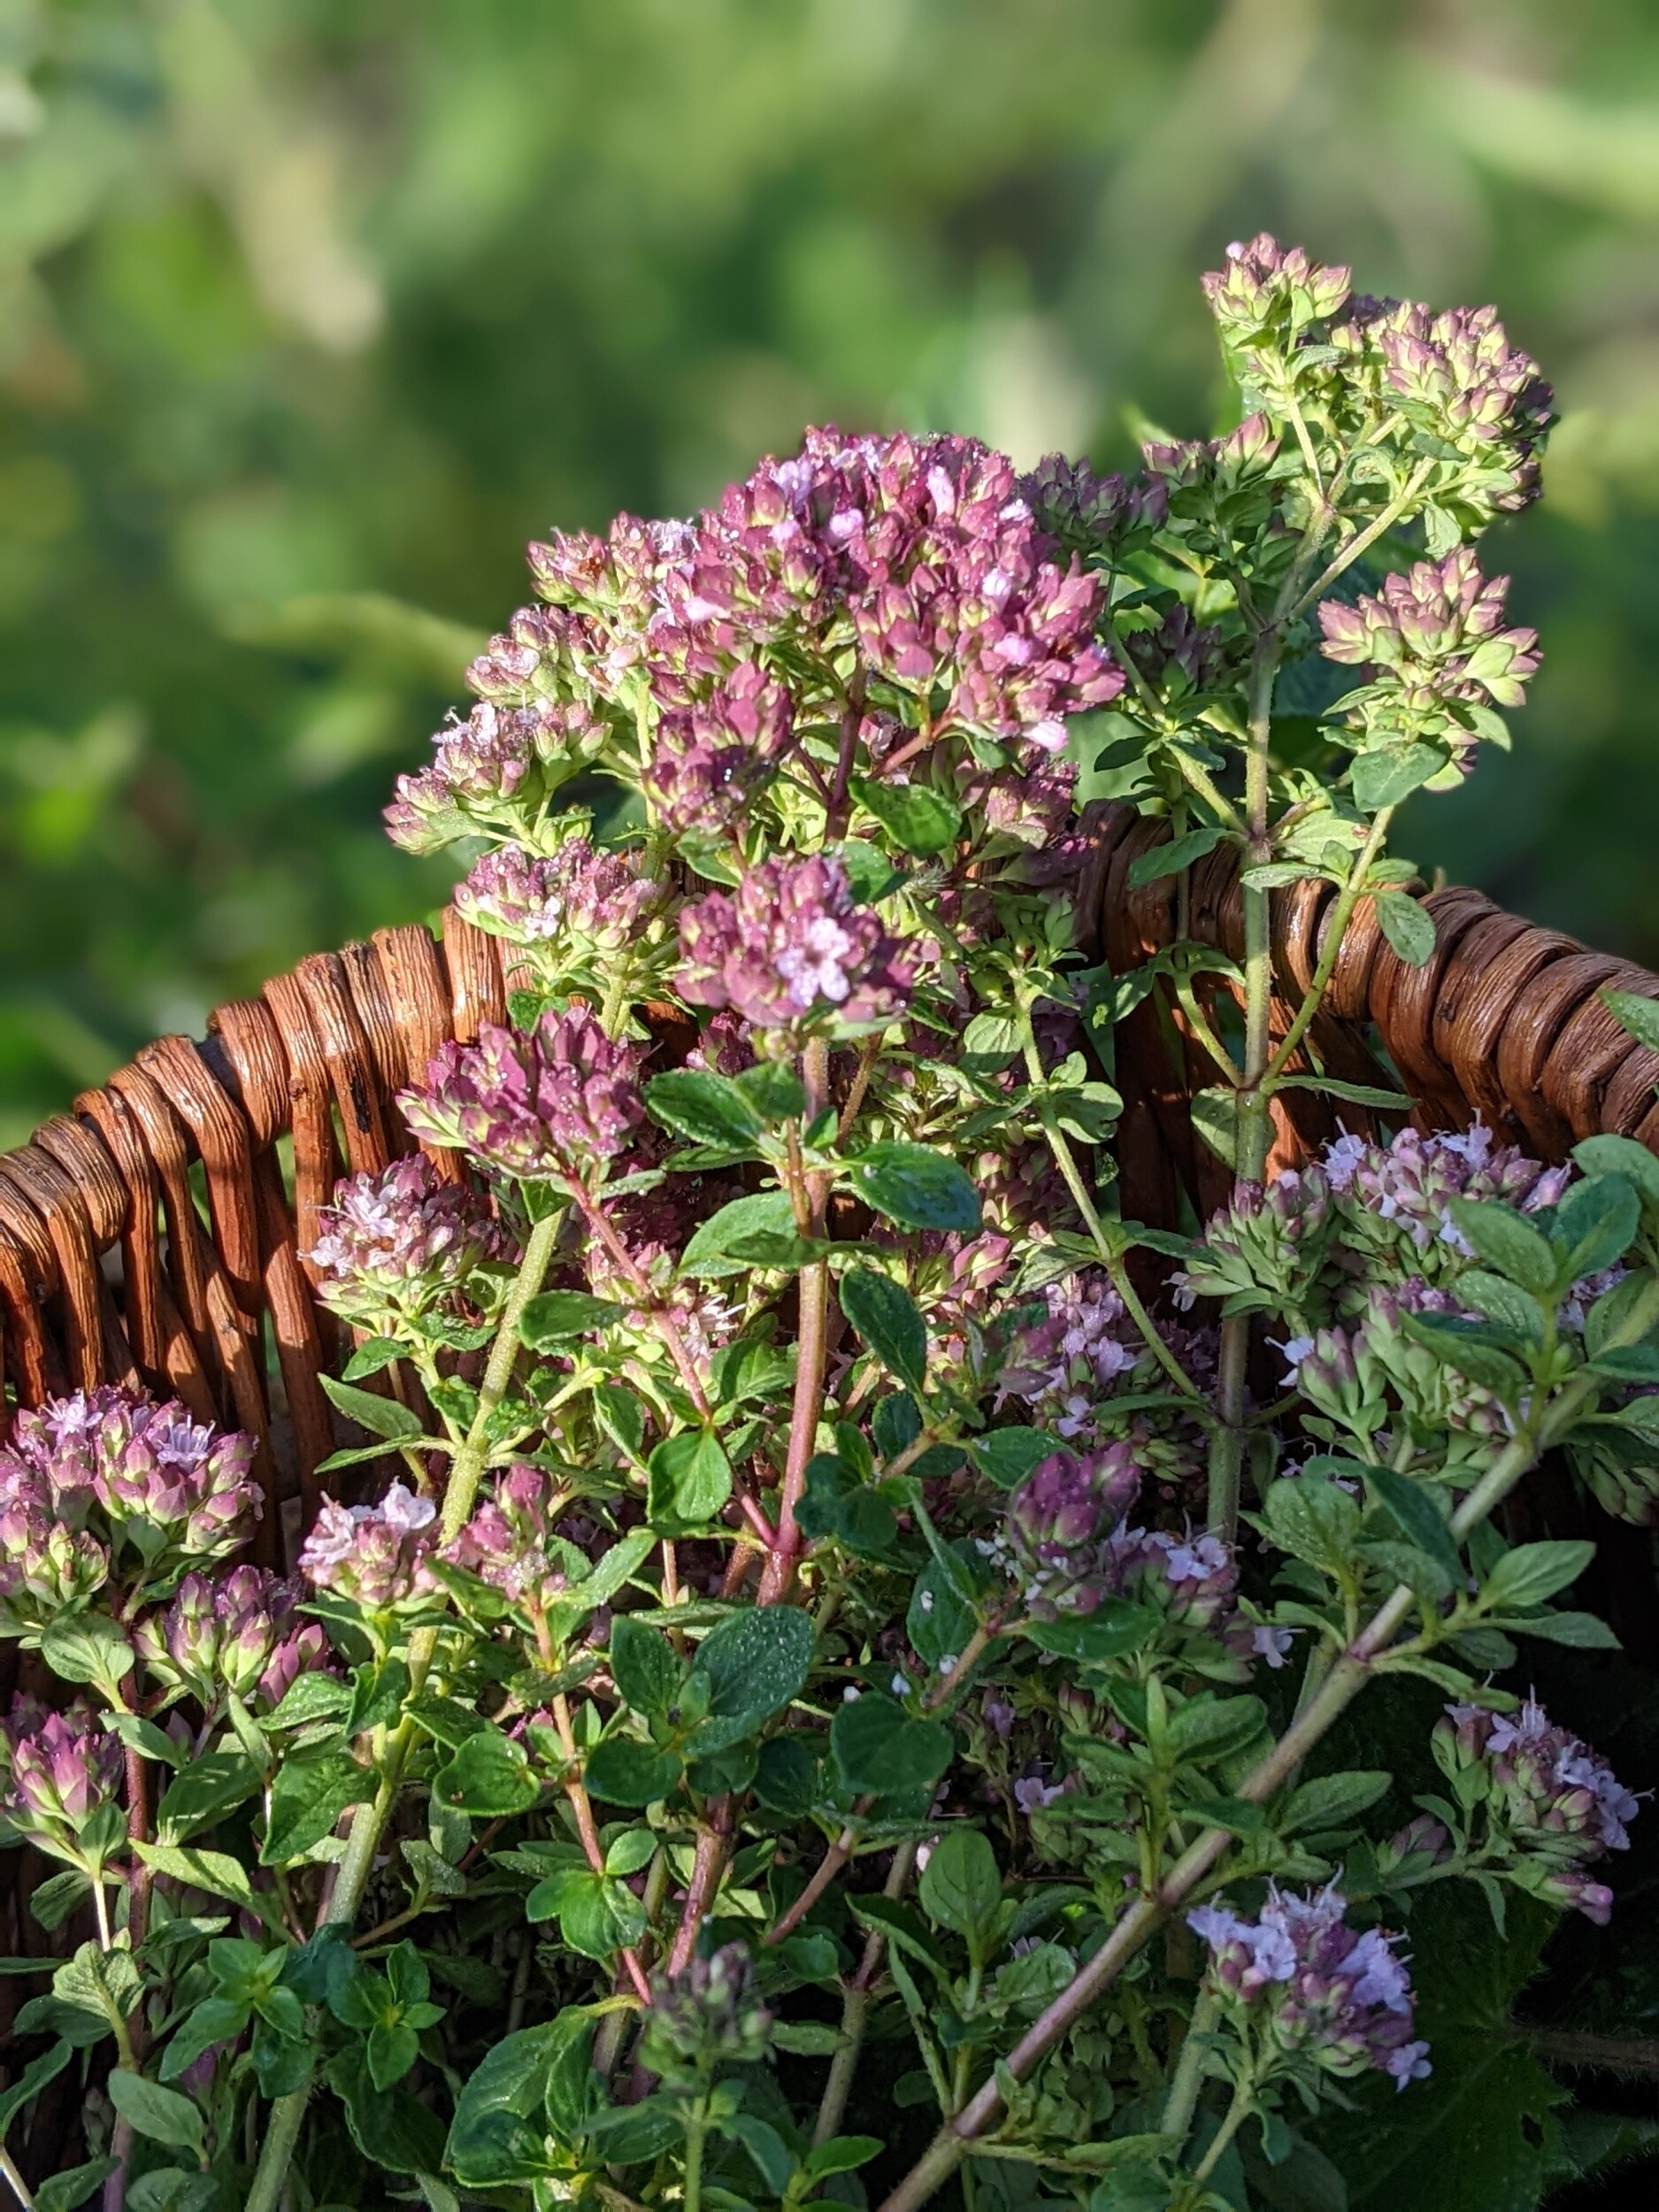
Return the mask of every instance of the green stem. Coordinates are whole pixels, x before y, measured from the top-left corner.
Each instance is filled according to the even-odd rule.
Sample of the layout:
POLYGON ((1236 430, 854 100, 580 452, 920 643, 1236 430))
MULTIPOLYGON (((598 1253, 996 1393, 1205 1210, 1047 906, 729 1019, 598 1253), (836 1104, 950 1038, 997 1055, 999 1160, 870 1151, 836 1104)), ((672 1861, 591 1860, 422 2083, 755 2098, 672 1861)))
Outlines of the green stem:
POLYGON ((1173 1351, 1168 1346, 1134 1289, 1121 1256, 1105 1230, 1069 1142, 1058 1124, 1051 1101, 1046 1094, 1047 1078, 1035 1041, 1030 1007, 1024 1007, 1020 1015, 1025 1065, 1033 1086, 1040 1088, 1039 1114, 1052 1154, 1115 1290, 1143 1339, 1179 1392, 1194 1401, 1202 1395, 1173 1351))
POLYGON ((1254 2107, 1250 2099, 1242 2090, 1235 2090, 1226 2115, 1192 2177, 1190 2192, 1196 2198, 1254 2107))
POLYGON ((706 2127, 703 2118, 703 2103, 699 2101, 694 2117, 687 2122, 683 2180, 681 2212, 700 2212, 703 2159, 706 2127))
MULTIPOLYGON (((859 1966, 844 1995, 840 2041, 833 2056, 814 2127, 814 2146, 828 2141, 839 2133, 856 2077, 875 1985, 886 1951, 886 1938, 878 1929, 870 1930, 859 1966)), ((898 1846, 882 1893, 890 1902, 898 1899, 908 1884, 917 1853, 917 1843, 910 1840, 898 1846)))
POLYGON ((1435 464, 1430 459, 1420 464, 1402 492, 1371 523, 1336 554, 1317 578, 1285 610, 1283 618, 1288 624, 1317 602, 1343 572, 1403 517, 1422 491, 1435 464))
MULTIPOLYGON (((519 1349, 519 1325, 525 1308, 539 1290, 551 1260, 560 1217, 551 1211, 532 1227, 519 1272, 504 1307, 480 1389, 478 1408, 465 1440, 453 1460, 439 1526, 440 1546, 452 1543, 471 1513, 489 1452, 488 1425, 509 1387, 519 1349)), ((401 1786, 403 1766, 419 1733, 413 1718, 406 1717, 387 1743, 379 1787, 372 1802, 357 1808, 334 1885, 317 1926, 348 1925, 356 1918, 380 1841, 401 1786)), ((310 2083, 274 2103, 245 2212, 276 2212, 310 2097, 310 2083)), ((411 1697, 419 1693, 436 1652, 439 1631, 429 1627, 411 1636, 409 1649, 411 1697)))
MULTIPOLYGON (((886 2200, 879 2212, 915 2212, 960 2163, 974 2139, 986 2132, 1002 2108, 1002 2080, 1024 2081, 1083 2016, 1160 1926, 1222 1861, 1231 1845, 1229 1832, 1211 1827, 1202 1832, 1165 1875, 1155 1896, 1140 1896, 1127 1908, 1102 1946, 1015 2046, 997 2076, 986 2083, 886 2200)), ((1419 1601, 1409 1586, 1400 1584, 1349 1645, 1280 1739, 1238 1787, 1237 1794, 1250 1803, 1266 1805, 1286 1784, 1375 1674, 1378 1663, 1419 1601)), ((1460 1542, 1489 1517, 1546 1451, 1565 1433, 1598 1386, 1594 1377, 1580 1374, 1563 1386, 1548 1409, 1516 1435, 1455 1512, 1449 1526, 1460 1542)), ((1659 1322, 1659 1279, 1655 1278, 1615 1331, 1606 1349, 1640 1342, 1659 1322)))
POLYGON ((0 2147, 0 2177, 4 2177, 24 2212, 35 2212, 35 2200, 27 2185, 9 2154, 0 2147))
POLYGON ((1378 814, 1332 912, 1318 964, 1291 1023, 1264 1071, 1264 1081, 1270 1083, 1284 1071, 1319 1009, 1334 971, 1343 939, 1373 863, 1384 841, 1395 809, 1387 806, 1378 814))
POLYGON ((1202 2085, 1203 2059, 1206 2054, 1204 2039, 1214 2032, 1219 2016, 1219 2002, 1210 1989, 1201 1986, 1188 2024, 1160 2123, 1160 2132, 1183 2144, 1192 2124, 1202 2085))

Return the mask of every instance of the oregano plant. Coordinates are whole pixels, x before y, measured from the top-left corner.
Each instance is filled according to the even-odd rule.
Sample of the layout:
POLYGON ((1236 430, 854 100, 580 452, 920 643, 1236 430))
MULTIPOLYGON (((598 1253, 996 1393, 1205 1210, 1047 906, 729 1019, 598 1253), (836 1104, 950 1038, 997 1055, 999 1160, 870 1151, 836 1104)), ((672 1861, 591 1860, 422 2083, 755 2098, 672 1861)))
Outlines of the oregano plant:
MULTIPOLYGON (((1509 1502, 1549 1452, 1614 1516, 1647 1522, 1659 1496, 1659 1161, 1614 1137, 1545 1165, 1474 1125, 1428 1135, 1402 1094, 1328 1070, 1320 1014, 1349 930, 1374 926, 1408 964, 1432 955, 1434 928, 1386 834, 1403 799, 1460 782, 1539 663, 1477 542, 1535 495, 1550 394, 1492 313, 1379 301, 1263 236, 1204 280, 1240 405, 1225 437, 1149 444, 1133 480, 1053 457, 1028 476, 969 439, 813 432, 689 522, 617 524, 530 549, 536 596, 471 671, 476 701, 388 810, 400 846, 458 853, 460 913, 501 941, 511 1019, 442 1049, 400 1102, 410 1144, 386 1172, 342 1183, 307 1263, 341 1326, 342 1445, 287 1581, 237 1563, 258 1507, 249 1441, 114 1389, 19 1412, 0 1457, 0 1621, 59 1690, 12 1711, 0 1816, 51 1866, 31 1910, 63 1943, 17 2017, 37 2055, 0 2101, 5 2127, 66 2067, 84 2081, 88 2162, 18 2200, 176 2212, 358 2205, 651 2208, 1077 2204, 1091 2212, 1343 2205, 1490 2053, 1417 1988, 1443 1955, 1512 1994, 1562 1915, 1605 1926, 1637 1798, 1533 1694, 1526 1652, 1596 1652, 1614 1640, 1572 1597, 1593 1544, 1517 1531, 1509 1502), (1142 1006, 1208 1063, 1192 1122, 1231 1171, 1231 1200, 1207 1225, 1141 1225, 1118 1200, 1113 1033, 1142 1006), (1169 880, 1174 940, 1125 974, 1092 956, 1079 772, 1148 818, 1131 889, 1169 880), (1325 1098, 1344 1131, 1299 1169, 1271 1172, 1276 1118, 1295 1089, 1325 1098), (1276 902, 1324 897, 1316 964, 1299 995, 1273 969, 1276 902), (1196 870, 1236 879, 1244 951, 1236 963, 1194 927, 1196 870)), ((1503 2162, 1444 2152, 1437 2203, 1501 2212, 1572 2170, 1551 2084, 1533 2067, 1503 2162)))

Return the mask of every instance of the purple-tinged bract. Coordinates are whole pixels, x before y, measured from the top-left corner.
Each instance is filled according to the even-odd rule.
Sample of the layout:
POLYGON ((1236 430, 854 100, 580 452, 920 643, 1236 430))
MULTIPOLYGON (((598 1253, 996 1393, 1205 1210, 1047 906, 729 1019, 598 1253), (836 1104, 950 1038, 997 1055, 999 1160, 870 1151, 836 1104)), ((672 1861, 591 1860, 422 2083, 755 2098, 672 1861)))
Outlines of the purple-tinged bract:
POLYGON ((638 1079, 644 1048, 612 1041, 588 1009, 577 1005, 562 1013, 549 1009, 527 1037, 492 1024, 481 1025, 476 1045, 445 1044, 431 1062, 425 1086, 399 1094, 398 1102, 416 1135, 464 1149, 480 1165, 510 1178, 542 1180, 611 1160, 625 1149, 645 1118, 638 1079))

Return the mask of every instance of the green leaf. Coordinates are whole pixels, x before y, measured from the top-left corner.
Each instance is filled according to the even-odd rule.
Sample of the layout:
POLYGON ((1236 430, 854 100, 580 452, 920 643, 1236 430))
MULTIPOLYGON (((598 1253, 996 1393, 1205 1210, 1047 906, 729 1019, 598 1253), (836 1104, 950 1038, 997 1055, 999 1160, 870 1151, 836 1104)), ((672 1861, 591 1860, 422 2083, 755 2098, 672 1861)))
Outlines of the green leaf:
POLYGON ((976 1232, 982 1223, 980 1197, 964 1171, 946 1154, 925 1146, 888 1141, 867 1148, 848 1163, 849 1178, 856 1192, 876 1212, 906 1228, 928 1232, 976 1232))
POLYGON ((120 2167, 119 2158, 106 2155, 47 2177, 35 2187, 34 2200, 37 2212, 77 2212, 77 2208, 86 2204, 95 2190, 120 2167))
POLYGON ((505 1817, 529 1809, 541 1793, 523 1747, 491 1724, 467 1737, 433 1778, 433 1793, 443 1803, 478 1818, 505 1817))
MULTIPOLYGON (((1590 1137, 1574 1147, 1571 1157, 1586 1176, 1619 1175, 1634 1187, 1647 1207, 1659 1210, 1659 1158, 1634 1139, 1610 1134, 1590 1137)), ((1659 1004, 1645 1000, 1639 1002, 1653 1012, 1659 1025, 1659 1004)))
POLYGON ((1448 1209, 1453 1224, 1480 1259, 1507 1279, 1539 1296, 1551 1296, 1562 1281, 1562 1261, 1543 1233, 1512 1208, 1499 1202, 1452 1199, 1448 1209))
POLYGON ((617 1691, 628 1707, 640 1713, 660 1715, 668 1711, 679 1691, 684 1670, 663 1635, 625 1613, 613 1618, 609 1647, 611 1668, 617 1691))
POLYGON ((974 1464, 1002 1489, 1012 1489, 1043 1460, 1064 1448, 1060 1440, 1048 1432, 1027 1427, 1011 1427, 993 1431, 970 1442, 969 1454, 974 1464))
POLYGON ((847 839, 826 849, 826 856, 839 859, 846 871, 855 898, 863 904, 874 904, 902 886, 907 878, 873 842, 864 839, 847 839))
POLYGON ((932 1558, 915 1582, 907 1614, 907 1630, 912 1647, 928 1668, 949 1671, 947 1662, 952 1666, 978 1626, 977 1607, 962 1591, 964 1557, 932 1558))
POLYGON ((1422 968, 1433 956, 1436 940, 1433 917, 1415 899, 1402 893, 1379 892, 1372 898, 1378 923, 1385 940, 1401 961, 1410 968, 1422 968))
POLYGON ((589 2063, 594 2024, 582 2011, 570 2008, 549 2022, 511 2034, 490 2049, 460 2090, 444 2155, 444 2163, 467 2188, 487 2188, 534 2180, 550 2170, 541 2125, 544 2109, 566 2145, 580 2132, 594 2102, 596 2082, 589 2063))
POLYGON ((1594 1176, 1571 1187, 1557 1209, 1552 1233, 1557 1244, 1565 1247, 1568 1254, 1563 1271, 1569 1280, 1576 1281, 1610 1267, 1624 1256, 1636 1233, 1640 1218, 1640 1204, 1636 1187, 1620 1174, 1594 1176))
POLYGON ((1466 1269, 1456 1277, 1458 1300, 1486 1318, 1512 1332, 1524 1340, 1537 1342, 1541 1337, 1543 1314, 1538 1299, 1502 1276, 1478 1267, 1466 1269))
POLYGON ((361 1380, 382 1371, 403 1356, 403 1348, 398 1340, 390 1337, 378 1336, 368 1340, 357 1348, 342 1369, 342 1379, 349 1383, 361 1380))
POLYGON ((324 1373, 319 1379, 329 1398, 346 1417, 373 1436, 395 1441, 419 1437, 424 1430, 419 1417, 391 1397, 363 1391, 324 1373))
POLYGON ((1079 1663, 1104 1661, 1145 1648, 1156 1635, 1162 1617, 1153 1609, 1125 1600, 1107 1599, 1091 1615, 1065 1617, 1052 1622, 1029 1621, 1025 1627, 1025 1637, 1040 1650, 1079 1663))
POLYGON ((1659 1050, 1659 1002, 1640 995, 1612 989, 1603 989, 1598 995, 1601 1002, 1638 1043, 1654 1050, 1659 1050))
POLYGON ((702 1428, 680 1432, 657 1445, 649 1458, 648 1511, 653 1526, 664 1534, 680 1536, 704 1527, 717 1517, 732 1494, 732 1470, 726 1452, 714 1431, 702 1428))
POLYGON ((965 1938, 974 1958, 983 1961, 1002 1902, 1002 1877, 994 1849, 982 1833, 963 1822, 949 1824, 930 1854, 918 1882, 918 1899, 930 1921, 965 1938))
POLYGON ((124 1633, 113 1622, 94 1614, 73 1614, 59 1617, 50 1624, 41 1639, 40 1651, 54 1672, 63 1679, 74 1683, 119 1682, 134 1666, 134 1654, 124 1633))
POLYGON ((140 2134, 170 2147, 189 2150, 200 2160, 204 2156, 204 2117, 200 2110, 189 2098, 126 2069, 117 2068, 109 2074, 105 2091, 117 2112, 140 2134))
POLYGON ((1576 1649, 1620 1649, 1619 1637, 1599 1617, 1586 1612, 1571 1610, 1541 1615, 1520 1620, 1506 1620, 1505 1625, 1514 1633, 1534 1637, 1548 1642, 1576 1649))
POLYGON ((755 2116, 741 2112, 726 2116, 719 2124, 722 2134, 743 2146, 770 2194, 780 2197, 796 2171, 796 2161, 774 2127, 755 2116))
POLYGON ((1286 1836, 1343 1826, 1379 1801, 1394 1784, 1391 1773, 1380 1770, 1349 1771, 1316 1778, 1292 1791, 1276 1821, 1280 1832, 1286 1836))
POLYGON ((1440 749, 1416 742, 1403 747, 1381 748, 1360 754, 1352 764, 1350 780, 1356 803, 1366 815, 1374 815, 1385 808, 1395 805, 1445 766, 1446 756, 1440 749))
MULTIPOLYGON (((767 1125, 803 1117, 807 1112, 808 1100, 804 1087, 790 1067, 774 1061, 764 1060, 731 1078, 740 1094, 767 1125)), ((884 872, 890 876, 892 872, 883 862, 884 872)))
POLYGON ((861 1268, 843 1275, 838 1287, 842 1313, 854 1329, 896 1378, 919 1394, 926 1379, 927 1344, 926 1327, 916 1305, 906 1292, 887 1275, 861 1268))
POLYGON ((526 1903, 526 1917, 534 1924, 557 1917, 565 1941, 584 1955, 601 1962, 608 1960, 619 1949, 636 1943, 646 1930, 646 1917, 641 1904, 622 1883, 583 1866, 563 1868, 533 1888, 526 1903))
POLYGON ((751 1151, 764 1125, 762 1116, 733 1079, 718 1074, 688 1070, 677 1070, 657 1076, 646 1088, 646 1102, 652 1117, 668 1129, 697 1143, 740 1153, 751 1151))
POLYGON ((268 1829, 259 1856, 262 1865, 280 1865, 304 1854, 331 1833, 347 1807, 371 1800, 376 1793, 376 1775, 344 1754, 336 1752, 316 1755, 290 1755, 279 1768, 272 1784, 268 1829))
POLYGON ((803 1248, 788 1194, 778 1189, 731 1201, 695 1231, 681 1256, 680 1274, 707 1279, 739 1273, 756 1266, 795 1266, 803 1248))
POLYGON ((572 1290, 556 1290, 541 1294, 527 1302, 519 1323, 519 1340, 532 1351, 547 1352, 560 1348, 621 1318, 626 1309, 612 1302, 572 1290))
POLYGON ((945 851, 956 842, 962 830, 962 811, 953 802, 926 786, 882 783, 870 778, 854 776, 850 786, 856 798, 880 824, 895 844, 907 853, 924 857, 945 851))
POLYGON ((64 2070, 73 2054, 72 2045, 60 2039, 35 2059, 5 2091, 0 2093, 0 2140, 16 2116, 48 2083, 64 2070))
POLYGON ((883 2139, 870 2136, 843 2136, 815 2146, 808 2152, 804 2163, 804 2170, 815 2179, 856 2170, 879 2155, 884 2146, 883 2139))
POLYGON ((1189 1111, 1193 1128, 1212 1152, 1229 1166, 1233 1166, 1237 1155, 1238 1135, 1238 1103, 1236 1092, 1226 1087, 1214 1086, 1200 1089, 1191 1099, 1189 1111))
POLYGON ((1636 1386, 1659 1384, 1659 1346, 1611 1347, 1586 1363, 1589 1371, 1618 1382, 1636 1386))
POLYGON ((1133 890, 1152 882, 1180 872, 1196 864, 1226 838, 1227 832, 1218 826, 1194 830, 1167 843, 1156 846, 1135 858, 1127 871, 1127 885, 1133 890))
POLYGON ((692 1672, 707 1685, 707 1715, 695 1731, 687 1747, 692 1755, 703 1758, 740 1742, 802 1693, 810 1663, 815 1640, 811 1619, 796 1606, 779 1605, 745 1609, 727 1617, 703 1640, 693 1659, 692 1672))
POLYGON ((127 1747, 152 1763, 164 1764, 176 1770, 187 1763, 188 1752, 153 1723, 133 1712, 117 1709, 104 1716, 104 1726, 127 1747))
POLYGON ((631 1808, 642 1808, 667 1798, 679 1785, 683 1763, 677 1753, 618 1736, 601 1742, 588 1755, 583 1777, 591 1796, 604 1802, 631 1808))
POLYGON ((949 1728, 937 1722, 910 1717, 902 1706, 885 1692, 871 1689, 837 1709, 831 1727, 831 1749, 843 1786, 855 1793, 887 1794, 933 1787, 943 1775, 954 1755, 955 1741, 949 1728))
POLYGON ((806 1818, 822 1796, 821 1763, 814 1744, 795 1735, 781 1734, 767 1739, 760 1747, 753 1787, 757 1798, 768 1809, 791 1820, 806 1818))
POLYGON ((204 1755, 176 1777, 162 1795, 157 1811, 157 1835, 163 1843, 180 1844, 258 1793, 261 1786, 260 1776, 242 1753, 220 1751, 204 1755))
POLYGON ((898 1525, 892 1508, 839 1456, 821 1453, 809 1462, 803 1494, 797 1512, 798 1526, 809 1540, 832 1539, 858 1556, 884 1557, 891 1552, 898 1525))
POLYGON ((1362 1512, 1356 1501, 1318 1471, 1316 1460, 1299 1477, 1280 1479, 1270 1485, 1265 1500, 1265 1517, 1272 1540, 1289 1554, 1328 1572, 1339 1572, 1349 1564, 1359 1533, 1362 1512))
POLYGON ((1455 1587, 1464 1573, 1459 1550, 1447 1517, 1437 1502, 1440 1494, 1390 1469, 1368 1464, 1363 1471, 1366 1482, 1409 1543, 1424 1552, 1443 1570, 1455 1587))
POLYGON ((227 1854, 209 1850, 139 1841, 134 1847, 140 1858, 153 1870, 233 1902, 248 1911, 259 1909, 247 1873, 240 1862, 227 1854))
POLYGON ((1325 1076, 1289 1075, 1276 1079, 1271 1088, 1276 1092, 1287 1089, 1303 1089, 1353 1104, 1403 1113, 1409 1111, 1413 1102, 1404 1094, 1379 1087, 1347 1081, 1325 1076))
POLYGON ((1402 1315, 1402 1324, 1406 1334, 1432 1352, 1440 1362, 1509 1403, 1513 1403, 1525 1386, 1526 1376, 1519 1363, 1504 1351, 1469 1332, 1473 1325, 1460 1326, 1453 1319, 1439 1319, 1407 1313, 1402 1315))
POLYGON ((1492 1610, 1526 1609, 1544 1603, 1557 1592, 1578 1579, 1595 1555, 1594 1543, 1578 1540, 1555 1540, 1523 1545, 1502 1555, 1485 1581, 1483 1600, 1492 1610))

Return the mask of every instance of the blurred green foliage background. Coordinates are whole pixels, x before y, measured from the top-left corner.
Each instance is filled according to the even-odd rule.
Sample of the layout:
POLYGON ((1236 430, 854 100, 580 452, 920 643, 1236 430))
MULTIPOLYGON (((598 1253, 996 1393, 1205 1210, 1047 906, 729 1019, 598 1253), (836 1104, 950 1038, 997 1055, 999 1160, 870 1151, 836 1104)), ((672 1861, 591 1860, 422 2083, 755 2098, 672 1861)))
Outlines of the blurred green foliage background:
POLYGON ((601 525, 616 508, 683 512, 812 419, 964 428, 1030 459, 1056 444, 1121 460, 1144 418, 1190 434, 1210 426, 1219 379, 1195 278, 1233 236, 1267 226, 1356 269, 1363 285, 1450 303, 1494 299, 1558 385, 1564 418, 1548 465, 1547 507, 1503 534, 1519 615, 1543 629, 1548 658, 1511 757, 1410 820, 1404 849, 1536 915, 1659 962, 1659 12, 1651 0, 0 0, 0 1141, 11 1141, 129 1050, 313 949, 432 908, 443 880, 384 843, 377 810, 453 698, 472 639, 518 603, 522 541, 555 523, 601 525))

